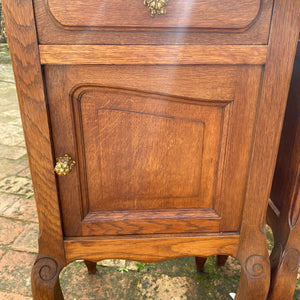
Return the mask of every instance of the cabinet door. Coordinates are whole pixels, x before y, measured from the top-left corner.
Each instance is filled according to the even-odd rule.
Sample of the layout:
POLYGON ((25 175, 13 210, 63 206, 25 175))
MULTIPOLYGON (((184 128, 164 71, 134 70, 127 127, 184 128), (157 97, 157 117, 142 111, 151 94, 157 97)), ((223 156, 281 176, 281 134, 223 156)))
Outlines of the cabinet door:
POLYGON ((56 157, 68 153, 77 163, 70 175, 58 178, 65 233, 68 236, 77 236, 180 233, 202 233, 238 230, 247 178, 259 85, 260 67, 207 66, 163 67, 146 66, 127 67, 101 66, 79 67, 49 67, 46 72, 50 110, 56 157))

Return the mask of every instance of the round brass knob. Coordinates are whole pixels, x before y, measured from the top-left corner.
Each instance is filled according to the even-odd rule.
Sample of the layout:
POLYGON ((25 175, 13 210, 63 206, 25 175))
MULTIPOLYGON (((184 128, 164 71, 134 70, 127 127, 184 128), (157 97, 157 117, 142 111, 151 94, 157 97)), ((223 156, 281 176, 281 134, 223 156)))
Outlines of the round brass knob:
POLYGON ((67 154, 66 154, 62 157, 57 157, 56 159, 55 172, 60 176, 69 174, 71 172, 72 168, 75 164, 76 162, 67 154))

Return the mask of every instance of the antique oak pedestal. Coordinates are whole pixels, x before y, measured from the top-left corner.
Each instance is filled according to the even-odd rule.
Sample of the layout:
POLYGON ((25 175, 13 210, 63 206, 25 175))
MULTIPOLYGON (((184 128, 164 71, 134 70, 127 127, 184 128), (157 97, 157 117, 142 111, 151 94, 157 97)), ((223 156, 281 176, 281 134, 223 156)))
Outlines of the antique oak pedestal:
POLYGON ((95 262, 109 257, 151 262, 183 256, 205 257, 216 254, 236 256, 242 267, 237 299, 266 299, 270 282, 270 267, 264 226, 269 195, 299 30, 299 1, 283 0, 235 0, 221 1, 135 0, 129 1, 81 0, 3 0, 3 6, 19 99, 40 224, 39 253, 32 272, 32 289, 34 299, 63 299, 58 278, 61 268, 75 259, 85 259, 91 272, 95 262))
POLYGON ((300 208, 300 42, 298 47, 287 105, 275 172, 271 193, 271 198, 268 209, 267 219, 274 233, 274 248, 270 258, 272 270, 271 283, 269 295, 269 300, 284 299, 288 300, 292 299, 295 289, 300 259, 300 224, 299 220, 300 208))

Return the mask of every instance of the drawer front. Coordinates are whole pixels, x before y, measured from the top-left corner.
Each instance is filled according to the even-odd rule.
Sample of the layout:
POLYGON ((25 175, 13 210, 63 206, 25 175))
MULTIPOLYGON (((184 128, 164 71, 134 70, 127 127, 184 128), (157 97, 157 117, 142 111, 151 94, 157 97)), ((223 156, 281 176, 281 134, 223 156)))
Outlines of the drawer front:
POLYGON ((174 44, 267 44, 272 10, 273 0, 228 0, 224 1, 210 0, 183 1, 175 0, 144 0, 135 0, 126 2, 119 0, 112 1, 104 0, 90 0, 86 1, 78 0, 73 1, 69 0, 64 1, 54 0, 34 0, 34 5, 39 41, 42 44, 151 44, 155 45, 174 44), (159 15, 160 11, 153 9, 149 11, 148 4, 161 7, 165 13, 159 15))
POLYGON ((58 178, 65 236, 86 236, 173 233, 201 233, 239 230, 240 222, 248 173, 261 70, 261 66, 199 66, 59 66, 46 66, 45 70, 55 153, 57 157, 68 153, 77 163, 70 174, 58 178))
POLYGON ((223 1, 215 0, 197 0, 193 1, 187 0, 150 0, 144 4, 144 0, 133 0, 125 2, 121 0, 107 1, 109 0, 67 0, 63 1, 57 0, 48 0, 48 6, 49 10, 57 22, 64 26, 77 27, 157 27, 167 28, 169 27, 198 28, 214 28, 241 29, 247 27, 256 17, 260 9, 261 0, 227 0, 223 1), (152 11, 153 18, 150 16, 149 7, 152 11), (162 12, 166 14, 157 15, 162 12))

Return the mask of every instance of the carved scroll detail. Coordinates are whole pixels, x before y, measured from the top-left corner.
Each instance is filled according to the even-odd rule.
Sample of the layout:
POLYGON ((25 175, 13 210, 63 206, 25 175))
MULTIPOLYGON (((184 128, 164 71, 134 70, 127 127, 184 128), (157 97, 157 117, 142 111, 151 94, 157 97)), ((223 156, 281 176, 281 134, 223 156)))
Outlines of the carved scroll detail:
POLYGON ((43 258, 41 258, 36 261, 35 266, 35 267, 38 271, 39 277, 44 281, 51 281, 57 274, 58 270, 58 266, 57 262, 54 259, 47 257, 43 258))
POLYGON ((252 278, 261 278, 263 275, 266 269, 268 268, 269 264, 268 260, 263 256, 261 255, 252 255, 247 258, 245 266, 245 270, 248 276, 252 278))
POLYGON ((288 272, 293 273, 297 272, 299 267, 300 261, 300 254, 298 250, 296 249, 289 249, 289 250, 285 252, 280 261, 281 266, 283 263, 284 265, 288 271, 288 272))

